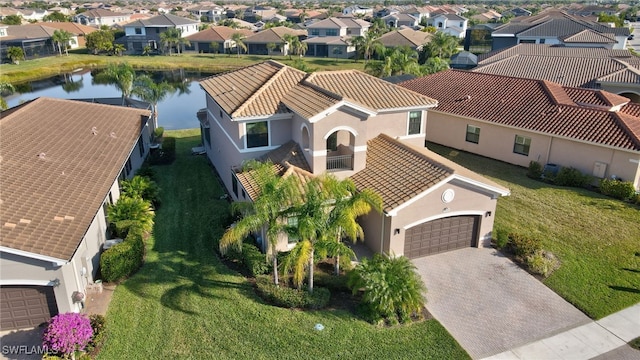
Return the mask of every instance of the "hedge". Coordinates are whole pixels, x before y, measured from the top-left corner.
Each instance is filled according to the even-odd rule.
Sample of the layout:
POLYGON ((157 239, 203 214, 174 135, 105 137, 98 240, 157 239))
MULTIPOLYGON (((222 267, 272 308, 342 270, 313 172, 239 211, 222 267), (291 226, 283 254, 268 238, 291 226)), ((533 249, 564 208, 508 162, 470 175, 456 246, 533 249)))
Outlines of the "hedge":
POLYGON ((266 257, 255 245, 247 243, 242 243, 242 262, 252 276, 262 275, 270 272, 270 267, 266 260, 266 257))
POLYGON ((108 249, 102 253, 100 260, 102 279, 107 282, 111 282, 120 280, 129 276, 139 269, 143 262, 144 256, 144 243, 141 231, 131 230, 123 242, 116 245, 108 249))
POLYGON ((635 189, 632 183, 630 182, 621 181, 616 179, 602 179, 600 182, 600 193, 613 197, 617 199, 624 200, 631 199, 635 194, 635 189))

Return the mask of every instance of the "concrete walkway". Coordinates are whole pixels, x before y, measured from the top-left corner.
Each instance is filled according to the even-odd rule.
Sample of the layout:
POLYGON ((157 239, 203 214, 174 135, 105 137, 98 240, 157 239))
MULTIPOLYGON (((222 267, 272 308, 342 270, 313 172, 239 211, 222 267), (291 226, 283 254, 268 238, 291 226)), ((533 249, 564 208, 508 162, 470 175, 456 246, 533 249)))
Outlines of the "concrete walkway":
POLYGON ((640 350, 636 350, 627 345, 628 342, 640 336, 640 303, 599 320, 591 322, 556 335, 486 358, 491 360, 530 359, 624 359, 640 359, 640 350))
MULTIPOLYGON (((467 248, 413 260, 427 287, 427 309, 449 332, 469 354, 474 360, 501 353, 563 332, 593 321, 539 281, 494 249, 480 248, 467 248)), ((542 355, 536 359, 545 359, 542 355)))

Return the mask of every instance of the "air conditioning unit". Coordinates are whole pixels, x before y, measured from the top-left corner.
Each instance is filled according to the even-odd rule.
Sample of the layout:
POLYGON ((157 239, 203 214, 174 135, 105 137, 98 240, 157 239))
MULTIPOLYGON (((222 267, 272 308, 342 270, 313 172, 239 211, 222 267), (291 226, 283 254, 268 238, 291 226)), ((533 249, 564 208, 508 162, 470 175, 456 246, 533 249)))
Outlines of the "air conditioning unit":
POLYGON ((604 178, 606 173, 607 167, 607 163, 596 161, 594 164, 592 175, 595 177, 600 178, 604 178))

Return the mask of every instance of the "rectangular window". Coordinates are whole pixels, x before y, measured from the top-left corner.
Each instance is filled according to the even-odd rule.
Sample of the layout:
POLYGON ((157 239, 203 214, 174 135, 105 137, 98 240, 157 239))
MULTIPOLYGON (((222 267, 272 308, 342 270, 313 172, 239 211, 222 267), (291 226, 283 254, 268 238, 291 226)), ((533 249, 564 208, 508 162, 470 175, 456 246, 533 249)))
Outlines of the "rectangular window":
POLYGON ((420 111, 413 111, 409 113, 408 135, 412 135, 421 134, 422 112, 420 111))
POLYGON ((246 125, 246 134, 247 148, 264 147, 269 145, 268 122, 266 121, 260 121, 262 122, 248 123, 246 125))
POLYGON ((144 146, 144 142, 141 135, 141 137, 139 137, 138 142, 139 153, 141 158, 144 158, 145 150, 144 146))
POLYGON ((536 42, 536 40, 534 39, 519 39, 519 43, 526 43, 535 44, 536 42))
POLYGON ((128 177, 132 169, 131 159, 129 158, 126 163, 125 166, 125 177, 128 177))
POLYGON ((336 29, 327 29, 326 32, 326 36, 337 36, 338 34, 338 30, 336 29))
POLYGON ((477 144, 479 143, 480 128, 472 125, 467 125, 466 136, 466 141, 469 142, 477 144))
POLYGON ((135 34, 137 35, 141 35, 142 33, 142 29, 138 27, 136 27, 135 30, 135 34))
POLYGON ((311 31, 310 35, 313 36, 319 36, 319 29, 311 29, 311 31))
POLYGON ((238 197, 238 181, 234 173, 231 174, 232 178, 232 190, 236 197, 238 197))
POLYGON ((519 154, 528 156, 530 150, 531 138, 530 138, 517 135, 515 137, 514 147, 513 152, 519 154))
MULTIPOLYGON (((297 217, 293 216, 294 217, 288 217, 287 219, 287 223, 288 227, 292 228, 296 228, 298 225, 298 221, 297 217)), ((297 243, 299 239, 298 238, 297 236, 290 234, 288 236, 288 243, 290 244, 297 243)))
POLYGON ((544 38, 540 39, 540 43, 539 41, 540 44, 545 44, 545 39, 544 38))
POLYGON ((203 129, 201 131, 204 133, 204 137, 206 145, 210 148, 211 148, 211 139, 210 128, 200 127, 203 129))

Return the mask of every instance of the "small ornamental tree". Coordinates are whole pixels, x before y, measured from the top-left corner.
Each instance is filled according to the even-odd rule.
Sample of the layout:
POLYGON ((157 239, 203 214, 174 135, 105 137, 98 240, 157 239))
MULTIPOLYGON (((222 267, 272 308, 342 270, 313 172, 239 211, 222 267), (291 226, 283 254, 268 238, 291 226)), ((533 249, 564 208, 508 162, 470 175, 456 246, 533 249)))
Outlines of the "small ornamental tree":
POLYGON ((75 358, 75 351, 83 351, 91 339, 93 334, 92 326, 89 318, 81 314, 75 313, 63 313, 57 315, 50 319, 48 325, 43 334, 43 346, 47 351, 65 356, 69 356, 75 358))

